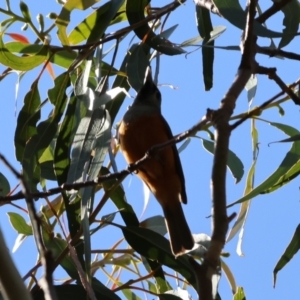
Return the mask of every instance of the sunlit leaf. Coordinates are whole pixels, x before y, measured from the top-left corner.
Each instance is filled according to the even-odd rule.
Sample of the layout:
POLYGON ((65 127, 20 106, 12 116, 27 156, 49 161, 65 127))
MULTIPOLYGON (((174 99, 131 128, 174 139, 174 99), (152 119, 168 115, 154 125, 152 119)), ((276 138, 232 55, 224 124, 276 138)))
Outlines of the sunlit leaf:
POLYGON ((244 289, 242 287, 238 287, 233 299, 234 300, 246 300, 246 296, 244 292, 244 289))
POLYGON ((12 226, 17 232, 19 234, 23 234, 29 236, 27 235, 32 235, 32 227, 26 223, 26 222, 22 216, 20 214, 12 212, 8 212, 9 220, 12 226))
POLYGON ((86 1, 79 0, 75 0, 73 1, 66 1, 66 2, 62 8, 60 13, 57 17, 55 22, 58 29, 58 37, 62 44, 62 45, 66 45, 66 46, 70 44, 68 39, 66 30, 68 25, 69 25, 70 21, 71 12, 75 9, 84 10, 90 7, 94 4, 98 2, 97 0, 84 0, 86 1))
POLYGON ((3 34, 4 33, 0 34, 0 63, 15 70, 22 71, 27 71, 33 69, 38 66, 42 64, 47 60, 48 56, 48 51, 49 49, 47 45, 44 45, 39 52, 34 55, 30 56, 22 56, 24 57, 17 56, 11 53, 6 47, 2 39, 3 34))
POLYGON ((237 288, 234 276, 227 264, 223 261, 225 260, 221 260, 221 266, 222 270, 226 277, 230 285, 230 290, 231 288, 232 293, 236 293, 237 289, 237 288))
POLYGON ((124 1, 122 0, 113 0, 106 3, 100 7, 96 10, 82 22, 77 26, 73 29, 68 38, 70 44, 76 44, 80 43, 86 39, 88 44, 100 40, 110 23, 112 22, 124 1))

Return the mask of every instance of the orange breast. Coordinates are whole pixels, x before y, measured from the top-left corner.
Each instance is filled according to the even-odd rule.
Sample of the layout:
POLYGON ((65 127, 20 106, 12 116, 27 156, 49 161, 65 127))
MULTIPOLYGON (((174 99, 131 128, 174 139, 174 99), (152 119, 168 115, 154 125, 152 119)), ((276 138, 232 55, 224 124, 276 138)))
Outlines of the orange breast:
MULTIPOLYGON (((128 163, 134 163, 145 155, 146 151, 150 149, 154 145, 166 142, 172 137, 167 124, 163 117, 159 114, 154 114, 156 115, 145 116, 128 123, 122 122, 119 129, 119 135, 121 148, 125 158, 128 163)), ((176 161, 174 155, 174 150, 170 146, 157 153, 155 157, 148 161, 147 161, 141 166, 137 175, 145 182, 156 197, 159 202, 164 206, 164 199, 170 199, 171 196, 179 201, 182 190, 182 184, 176 168, 176 161)))

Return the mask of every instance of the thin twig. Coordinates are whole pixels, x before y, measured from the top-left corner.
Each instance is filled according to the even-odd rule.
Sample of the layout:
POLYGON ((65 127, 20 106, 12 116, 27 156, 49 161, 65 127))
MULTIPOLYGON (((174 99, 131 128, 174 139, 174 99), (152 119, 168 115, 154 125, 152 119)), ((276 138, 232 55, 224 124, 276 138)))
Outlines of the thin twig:
POLYGON ((258 53, 268 55, 271 57, 279 56, 293 60, 295 60, 300 61, 300 55, 296 53, 285 51, 281 49, 271 49, 267 47, 263 47, 257 46, 256 50, 257 52, 258 53))
POLYGON ((276 14, 279 11, 287 4, 292 0, 282 0, 280 1, 273 1, 273 5, 263 13, 255 19, 260 23, 263 23, 272 16, 276 14))
MULTIPOLYGON (((210 118, 215 127, 215 152, 213 164, 211 184, 212 188, 212 233, 211 244, 201 267, 195 265, 200 273, 200 280, 209 279, 212 283, 213 276, 220 273, 220 255, 225 243, 229 220, 226 207, 226 171, 228 152, 230 133, 231 133, 229 121, 235 107, 235 103, 237 99, 250 77, 255 64, 255 45, 256 39, 253 35, 253 25, 257 0, 249 0, 247 9, 248 8, 246 24, 241 45, 242 54, 241 61, 236 78, 221 102, 221 106, 219 110, 215 111, 211 111, 210 118)), ((200 287, 199 295, 206 299, 212 299, 212 284, 205 284, 200 287)))
POLYGON ((293 100, 295 104, 300 105, 300 98, 293 92, 291 88, 289 88, 277 74, 276 69, 277 68, 268 68, 260 66, 259 66, 256 71, 256 73, 260 74, 264 74, 268 75, 269 78, 275 81, 280 88, 293 100))
POLYGON ((46 248, 42 237, 41 226, 40 220, 38 216, 34 205, 34 201, 30 193, 30 190, 25 180, 24 176, 19 173, 6 159, 1 153, 0 158, 3 162, 17 178, 21 182, 23 189, 23 194, 27 204, 28 210, 29 215, 32 227, 34 237, 41 260, 43 266, 45 270, 44 277, 41 286, 42 290, 43 288, 45 300, 53 300, 57 299, 55 291, 53 287, 52 272, 53 268, 52 267, 53 260, 51 254, 46 248))

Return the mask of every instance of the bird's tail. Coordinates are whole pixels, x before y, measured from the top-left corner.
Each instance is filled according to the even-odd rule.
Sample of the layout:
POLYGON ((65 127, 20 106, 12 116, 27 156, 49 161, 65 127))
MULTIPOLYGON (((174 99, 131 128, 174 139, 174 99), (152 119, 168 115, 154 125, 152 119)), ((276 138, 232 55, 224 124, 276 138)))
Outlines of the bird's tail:
POLYGON ((174 255, 177 256, 184 254, 186 250, 192 249, 194 245, 194 240, 186 220, 184 214, 181 203, 173 201, 172 206, 163 207, 163 210, 168 231, 169 232, 171 248, 174 255))

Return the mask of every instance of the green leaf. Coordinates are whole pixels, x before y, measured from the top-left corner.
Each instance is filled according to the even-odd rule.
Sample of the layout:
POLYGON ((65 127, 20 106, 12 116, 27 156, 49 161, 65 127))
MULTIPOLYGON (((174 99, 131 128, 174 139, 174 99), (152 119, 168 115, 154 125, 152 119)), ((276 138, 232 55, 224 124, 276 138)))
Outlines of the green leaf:
POLYGON ((19 5, 20 5, 20 9, 23 15, 25 20, 28 21, 32 20, 31 19, 31 17, 28 6, 22 1, 21 1, 19 5))
MULTIPOLYGON (((230 150, 228 152, 228 160, 227 165, 234 178, 236 179, 236 182, 234 183, 238 183, 241 179, 243 176, 244 172, 244 168, 243 164, 239 158, 235 155, 235 153, 230 150)), ((212 154, 214 154, 214 142, 201 138, 203 146, 206 150, 212 154)))
MULTIPOLYGON (((66 69, 68 69, 73 62, 78 56, 77 52, 70 49, 66 50, 58 51, 53 55, 51 56, 50 61, 51 62, 66 69)), ((42 45, 30 44, 24 44, 20 42, 14 42, 9 42, 5 44, 8 51, 23 54, 36 55, 43 47, 42 45)), ((107 75, 110 71, 110 76, 118 74, 118 69, 112 68, 109 64, 102 60, 101 65, 101 72, 103 76, 107 75)), ((91 76, 94 76, 94 72, 92 68, 91 76)))
MULTIPOLYGON (((125 224, 128 226, 139 226, 139 221, 132 207, 126 200, 125 194, 123 189, 120 185, 116 188, 112 190, 112 188, 117 182, 117 180, 113 180, 109 182, 102 182, 105 192, 109 191, 109 195, 112 200, 117 207, 125 224)), ((162 293, 170 289, 170 287, 164 276, 164 273, 159 262, 153 261, 149 259, 144 260, 144 265, 147 265, 149 272, 152 271, 154 272, 154 278, 155 276, 157 290, 162 293)), ((102 167, 101 171, 101 175, 109 174, 108 168, 102 167)))
POLYGON ((300 134, 295 134, 297 135, 294 135, 289 138, 274 142, 269 143, 269 145, 275 143, 280 143, 291 142, 300 141, 300 134))
POLYGON ((35 80, 32 85, 30 91, 26 95, 24 99, 24 104, 18 116, 17 123, 14 140, 15 144, 16 157, 19 162, 22 162, 24 150, 27 142, 31 137, 37 133, 36 125, 40 118, 40 97, 38 89, 38 80, 35 80))
POLYGON ((143 86, 146 69, 149 65, 149 60, 145 52, 145 48, 142 43, 141 45, 136 46, 130 54, 128 58, 126 69, 126 72, 128 76, 128 81, 131 87, 135 89, 138 92, 141 88, 143 86))
MULTIPOLYGON (((60 238, 52 236, 54 235, 52 234, 47 233, 43 228, 43 237, 45 245, 48 251, 51 251, 52 256, 54 260, 56 260, 68 245, 66 241, 60 238)), ((60 263, 61 266, 67 273, 71 278, 79 280, 79 276, 77 270, 77 268, 71 256, 68 255, 64 257, 60 263)))
POLYGON ((185 41, 180 44, 181 47, 185 47, 197 45, 204 40, 203 39, 201 36, 196 36, 198 37, 191 38, 185 41))
MULTIPOLYGON (((84 287, 80 285, 68 284, 64 285, 54 285, 53 288, 56 294, 58 300, 72 299, 73 300, 81 300, 86 299, 87 295, 87 293, 84 287)), ((103 299, 108 300, 120 300, 120 298, 112 291, 106 287, 104 286, 100 289, 101 288, 96 289, 93 285, 93 289, 97 300, 103 299)), ((44 293, 42 289, 37 289, 32 293, 33 295, 33 300, 45 300, 44 295, 44 293)))
POLYGON ((18 71, 27 71, 33 69, 38 66, 40 65, 48 59, 49 46, 48 45, 44 45, 35 55, 29 56, 22 56, 24 57, 17 56, 11 53, 6 47, 2 39, 3 33, 1 33, 0 36, 0 63, 1 63, 6 66, 18 71))
POLYGON ((210 34, 213 29, 209 11, 205 8, 196 5, 197 28, 200 35, 203 39, 202 55, 203 75, 204 79, 205 91, 207 91, 211 89, 213 85, 213 73, 214 51, 214 41, 209 42, 210 38, 210 34), (205 47, 206 42, 211 47, 205 47))
POLYGON ((237 290, 236 284, 234 276, 231 271, 227 264, 222 260, 221 261, 221 266, 222 270, 226 277, 228 281, 232 292, 235 293, 237 290))
POLYGON ((32 235, 32 227, 26 223, 25 219, 19 214, 12 212, 10 212, 6 213, 8 214, 9 220, 12 226, 17 232, 19 234, 23 234, 27 236, 32 235))
MULTIPOLYGON (((126 299, 130 300, 134 299, 135 300, 141 300, 143 299, 139 297, 134 293, 133 292, 131 289, 123 289, 121 290, 123 294, 126 298, 126 299)), ((120 286, 123 284, 120 282, 117 284, 120 286)))
POLYGON ((244 292, 244 289, 242 287, 238 287, 236 293, 235 292, 233 300, 246 300, 246 296, 244 292))
POLYGON ((67 176, 69 168, 70 160, 70 154, 72 142, 74 124, 75 122, 75 114, 77 97, 72 96, 69 101, 64 119, 61 125, 60 125, 54 151, 54 170, 59 186, 67 181, 67 176))
POLYGON ((108 300, 121 300, 119 296, 108 288, 103 284, 97 278, 93 277, 92 280, 92 287, 95 292, 96 296, 97 296, 97 300, 107 299, 108 300))
POLYGON ((84 0, 86 1, 78 0, 75 0, 71 1, 67 1, 63 7, 59 15, 56 19, 55 23, 58 29, 58 37, 62 44, 63 45, 67 46, 70 44, 67 35, 66 29, 70 22, 70 17, 72 10, 77 9, 81 10, 85 10, 93 5, 99 1, 95 0, 84 0))
POLYGON ((81 120, 75 136, 73 142, 74 146, 72 152, 72 159, 68 176, 67 182, 69 183, 80 182, 84 180, 83 176, 85 164, 90 161, 91 155, 92 150, 95 149, 96 135, 100 131, 104 124, 105 116, 105 111, 101 108, 97 108, 90 114, 89 114, 81 120))
MULTIPOLYGON (((227 206, 230 207, 238 203, 241 203, 248 200, 253 198, 258 195, 265 192, 269 191, 270 192, 287 182, 283 181, 286 177, 287 172, 289 175, 295 174, 299 167, 300 153, 300 141, 298 142, 294 142, 291 148, 277 169, 268 178, 249 193, 236 201, 227 206)), ((294 135, 299 134, 299 131, 292 127, 287 125, 273 122, 268 122, 271 125, 277 128, 282 131, 286 134, 290 136, 294 135)), ((268 121, 261 119, 257 119, 266 122, 268 121)))
POLYGON ((283 29, 283 36, 280 42, 278 47, 281 48, 285 47, 287 45, 293 40, 297 33, 299 27, 300 15, 300 8, 299 1, 295 0, 291 0, 282 8, 282 12, 284 13, 283 25, 286 27, 283 29))
POLYGON ((55 181, 56 179, 56 177, 54 171, 53 153, 54 147, 54 143, 52 142, 45 150, 39 159, 39 161, 41 172, 41 176, 42 178, 55 181))
POLYGON ((0 196, 2 196, 3 197, 8 195, 10 191, 10 186, 9 182, 5 176, 0 171, 0 196))
MULTIPOLYGON (((111 122, 114 123, 115 119, 116 116, 125 98, 125 94, 124 93, 120 93, 114 100, 113 102, 111 101, 106 104, 106 108, 109 112, 111 118, 111 122)), ((127 91, 128 91, 130 87, 128 83, 127 79, 128 78, 123 75, 117 75, 112 86, 112 89, 118 87, 123 88, 127 91)), ((136 44, 131 46, 121 65, 120 70, 120 71, 125 73, 127 62, 128 59, 130 54, 129 53, 135 49, 136 45, 136 44)), ((148 48, 148 52, 147 54, 151 51, 148 48)))
POLYGON ((31 138, 26 145, 22 162, 23 169, 23 173, 25 178, 30 185, 31 189, 34 190, 36 185, 40 180, 40 172, 39 160, 42 155, 46 149, 50 144, 54 137, 57 132, 59 122, 64 112, 67 99, 66 90, 70 83, 69 75, 67 72, 62 74, 54 80, 54 84, 55 84, 54 88, 50 89, 48 93, 48 97, 51 103, 55 106, 53 111, 50 116, 47 120, 40 123, 37 127, 37 131, 35 135, 31 137, 31 138))
MULTIPOLYGON (((90 137, 94 142, 91 147, 90 152, 94 149, 94 155, 90 163, 89 170, 87 175, 89 180, 93 180, 97 178, 99 173, 105 157, 107 153, 111 138, 111 125, 109 116, 107 112, 108 111, 104 111, 103 106, 94 110, 90 121, 91 125, 91 130, 87 132, 90 137)), ((88 216, 93 207, 92 203, 92 199, 94 194, 95 187, 87 187, 82 190, 81 205, 81 217, 83 229, 84 239, 86 266, 86 271, 88 272, 90 264, 91 251, 90 238, 90 226, 88 216)), ((86 139, 89 140, 89 137, 86 139)))
POLYGON ((167 233, 167 230, 165 220, 163 216, 158 215, 156 216, 150 217, 141 222, 140 225, 141 227, 151 229, 151 230, 156 232, 163 236, 167 233))
POLYGON ((160 263, 167 266, 172 269, 178 272, 195 288, 197 287, 197 283, 192 266, 190 264, 187 256, 182 256, 175 258, 171 252, 170 245, 169 241, 163 237, 159 234, 151 230, 144 228, 130 226, 128 227, 119 227, 121 228, 125 238, 132 248, 140 254, 152 260, 156 260, 160 263))
POLYGON ((125 0, 113 0, 106 3, 100 7, 96 10, 82 22, 72 30, 68 38, 70 44, 77 44, 87 40, 87 44, 95 42, 101 39, 105 31, 117 14, 124 1, 125 0))
MULTIPOLYGON (((126 200, 126 198, 125 193, 123 189, 120 185, 115 189, 111 190, 113 186, 117 183, 117 180, 112 180, 108 182, 107 181, 102 183, 103 187, 106 192, 111 191, 109 195, 113 202, 116 206, 120 212, 120 214, 124 222, 128 227, 128 225, 135 226, 139 226, 139 221, 131 205, 130 206, 126 200)), ((110 174, 110 173, 107 168, 103 167, 102 166, 100 173, 101 176, 104 176, 110 174)))
MULTIPOLYGON (((214 3, 222 16, 235 26, 240 29, 243 30, 245 29, 246 19, 247 16, 246 11, 243 10, 238 0, 214 0, 214 3)), ((262 25, 256 21, 254 23, 254 33, 255 35, 263 37, 276 38, 282 37, 284 35, 282 33, 273 31, 266 28, 262 25)))
MULTIPOLYGON (((183 49, 177 46, 166 39, 162 37, 155 34, 152 29, 148 24, 149 23, 144 22, 143 24, 138 27, 134 29, 135 34, 143 41, 147 44, 152 48, 164 54, 169 55, 176 55, 186 53, 183 49)), ((144 11, 145 7, 149 2, 148 0, 127 0, 126 5, 126 12, 129 24, 134 26, 136 23, 143 22, 145 19, 144 11)))
POLYGON ((284 268, 287 263, 292 259, 295 254, 299 251, 300 247, 300 224, 299 224, 296 229, 292 238, 286 249, 277 263, 273 271, 274 288, 276 284, 277 274, 280 270, 284 268))

